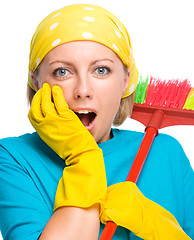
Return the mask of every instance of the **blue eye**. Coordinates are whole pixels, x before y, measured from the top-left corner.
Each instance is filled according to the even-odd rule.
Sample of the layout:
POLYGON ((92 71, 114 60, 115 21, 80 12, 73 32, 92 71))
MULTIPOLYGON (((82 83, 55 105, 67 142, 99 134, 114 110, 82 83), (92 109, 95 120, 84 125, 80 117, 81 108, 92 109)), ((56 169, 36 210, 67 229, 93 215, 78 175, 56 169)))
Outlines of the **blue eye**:
POLYGON ((95 69, 96 74, 99 75, 108 75, 106 74, 110 73, 110 69, 106 67, 99 67, 95 69))
POLYGON ((54 70, 53 75, 57 77, 66 77, 68 75, 69 71, 67 69, 61 68, 57 68, 59 69, 54 70))

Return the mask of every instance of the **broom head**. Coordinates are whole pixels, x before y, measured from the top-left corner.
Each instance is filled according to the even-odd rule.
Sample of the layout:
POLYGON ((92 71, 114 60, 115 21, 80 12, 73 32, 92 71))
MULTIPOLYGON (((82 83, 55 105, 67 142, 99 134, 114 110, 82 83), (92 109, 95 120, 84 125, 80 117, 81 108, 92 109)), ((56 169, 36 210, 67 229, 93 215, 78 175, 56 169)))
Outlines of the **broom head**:
POLYGON ((144 79, 140 75, 140 77, 135 94, 135 102, 131 118, 137 120, 143 124, 148 127, 151 118, 154 113, 157 110, 163 113, 164 115, 162 122, 160 124, 159 129, 170 126, 179 125, 194 125, 194 88, 193 90, 190 83, 187 79, 185 80, 177 80, 179 79, 171 80, 167 80, 163 81, 152 77, 144 79))

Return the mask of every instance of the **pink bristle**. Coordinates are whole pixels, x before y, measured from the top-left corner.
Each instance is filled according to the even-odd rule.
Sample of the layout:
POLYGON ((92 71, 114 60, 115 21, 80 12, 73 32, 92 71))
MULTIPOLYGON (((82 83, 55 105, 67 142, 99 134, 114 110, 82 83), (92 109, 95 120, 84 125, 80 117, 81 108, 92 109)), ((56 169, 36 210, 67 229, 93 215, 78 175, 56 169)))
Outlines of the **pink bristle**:
POLYGON ((150 79, 150 83, 147 90, 147 96, 146 94, 145 104, 156 106, 170 107, 173 108, 183 108, 185 102, 190 90, 191 90, 191 85, 189 81, 187 79, 183 81, 177 79, 173 80, 165 80, 165 81, 160 79, 154 78, 151 75, 150 79))

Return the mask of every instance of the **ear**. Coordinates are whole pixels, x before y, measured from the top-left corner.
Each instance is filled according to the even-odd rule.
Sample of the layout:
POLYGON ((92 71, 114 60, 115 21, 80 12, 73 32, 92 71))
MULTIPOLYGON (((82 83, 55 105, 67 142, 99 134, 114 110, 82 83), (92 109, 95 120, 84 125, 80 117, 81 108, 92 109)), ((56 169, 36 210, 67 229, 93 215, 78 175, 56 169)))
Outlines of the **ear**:
POLYGON ((37 91, 39 90, 39 83, 37 77, 37 75, 36 77, 33 71, 30 71, 30 74, 32 81, 33 86, 36 92, 37 91))
POLYGON ((124 80, 123 91, 123 95, 124 95, 128 86, 129 82, 131 69, 129 68, 128 67, 124 80))

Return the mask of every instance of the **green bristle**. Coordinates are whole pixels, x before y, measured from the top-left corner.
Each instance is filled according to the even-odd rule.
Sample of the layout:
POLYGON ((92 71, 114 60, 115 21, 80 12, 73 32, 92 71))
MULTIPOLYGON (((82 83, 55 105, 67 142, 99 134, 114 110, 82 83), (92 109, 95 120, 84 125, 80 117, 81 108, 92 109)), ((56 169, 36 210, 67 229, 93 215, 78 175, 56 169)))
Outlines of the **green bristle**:
POLYGON ((194 88, 192 88, 187 98, 184 106, 183 109, 192 110, 194 110, 194 88))
POLYGON ((141 74, 138 81, 137 87, 135 91, 135 103, 138 103, 143 104, 145 101, 146 96, 147 92, 147 88, 149 83, 149 76, 145 77, 147 78, 145 79, 144 80, 141 74))

